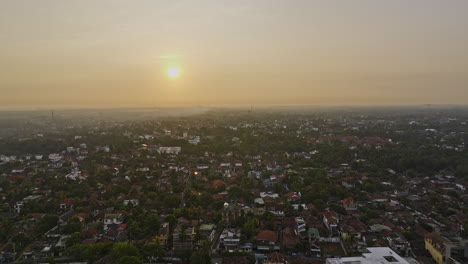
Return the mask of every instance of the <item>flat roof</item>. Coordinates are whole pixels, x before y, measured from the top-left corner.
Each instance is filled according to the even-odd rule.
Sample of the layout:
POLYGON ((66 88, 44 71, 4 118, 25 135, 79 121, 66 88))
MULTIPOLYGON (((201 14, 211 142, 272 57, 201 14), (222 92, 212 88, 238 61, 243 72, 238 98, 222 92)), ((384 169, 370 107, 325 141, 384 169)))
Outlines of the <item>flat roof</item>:
POLYGON ((368 253, 363 253, 362 256, 358 257, 334 258, 329 258, 326 263, 333 264, 371 264, 375 263, 388 264, 411 264, 400 256, 394 251, 387 247, 370 247, 366 249, 370 252, 368 253))

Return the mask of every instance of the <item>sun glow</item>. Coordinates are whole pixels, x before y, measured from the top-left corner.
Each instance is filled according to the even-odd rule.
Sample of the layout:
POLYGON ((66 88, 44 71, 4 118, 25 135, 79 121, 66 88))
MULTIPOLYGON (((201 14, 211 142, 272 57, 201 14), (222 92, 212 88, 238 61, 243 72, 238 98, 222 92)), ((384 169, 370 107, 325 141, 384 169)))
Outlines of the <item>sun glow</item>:
POLYGON ((180 69, 175 67, 170 67, 172 68, 168 68, 167 73, 170 78, 175 78, 179 77, 181 71, 180 69))

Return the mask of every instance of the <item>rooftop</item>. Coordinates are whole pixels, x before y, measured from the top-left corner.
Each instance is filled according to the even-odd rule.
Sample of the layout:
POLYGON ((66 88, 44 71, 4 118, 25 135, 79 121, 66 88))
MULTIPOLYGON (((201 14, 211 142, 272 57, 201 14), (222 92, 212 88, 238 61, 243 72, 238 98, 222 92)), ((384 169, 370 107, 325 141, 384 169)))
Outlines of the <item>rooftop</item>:
POLYGON ((391 249, 387 247, 370 247, 366 249, 370 252, 368 253, 363 253, 362 256, 358 257, 334 258, 330 258, 326 260, 326 264, 373 264, 377 263, 386 264, 409 264, 409 262, 404 259, 391 249))

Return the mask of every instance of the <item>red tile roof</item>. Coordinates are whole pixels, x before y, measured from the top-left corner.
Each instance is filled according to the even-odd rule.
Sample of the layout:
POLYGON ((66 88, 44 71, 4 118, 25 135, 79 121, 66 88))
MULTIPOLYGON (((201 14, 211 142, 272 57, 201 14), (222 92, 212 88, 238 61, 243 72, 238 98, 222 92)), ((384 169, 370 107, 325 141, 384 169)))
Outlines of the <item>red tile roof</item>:
POLYGON ((257 235, 257 240, 259 240, 275 242, 278 240, 278 233, 274 231, 266 230, 261 230, 257 235))
POLYGON ((73 198, 66 198, 62 200, 61 203, 62 204, 67 204, 65 205, 70 206, 74 204, 74 202, 73 198))
POLYGON ((224 185, 225 185, 227 184, 223 181, 219 180, 214 180, 212 184, 213 186, 218 187, 224 185))
POLYGON ((351 197, 349 197, 344 199, 341 201, 343 204, 354 204, 354 199, 351 197))

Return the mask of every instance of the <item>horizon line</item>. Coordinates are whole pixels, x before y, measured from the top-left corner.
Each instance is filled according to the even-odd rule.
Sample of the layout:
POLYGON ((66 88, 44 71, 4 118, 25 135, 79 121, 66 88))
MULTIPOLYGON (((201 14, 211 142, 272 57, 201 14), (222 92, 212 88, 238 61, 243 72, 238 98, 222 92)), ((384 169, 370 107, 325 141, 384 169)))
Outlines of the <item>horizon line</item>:
POLYGON ((198 108, 217 109, 222 108, 226 109, 239 108, 258 108, 262 109, 269 108, 315 108, 338 108, 342 107, 363 108, 374 108, 397 107, 423 107, 427 108, 436 107, 468 107, 468 103, 463 104, 461 103, 440 103, 436 104, 432 103, 420 103, 416 104, 256 104, 242 104, 210 105, 172 105, 150 106, 0 106, 0 111, 45 111, 68 110, 102 110, 147 109, 145 110, 154 109, 170 109, 193 108, 198 108))

